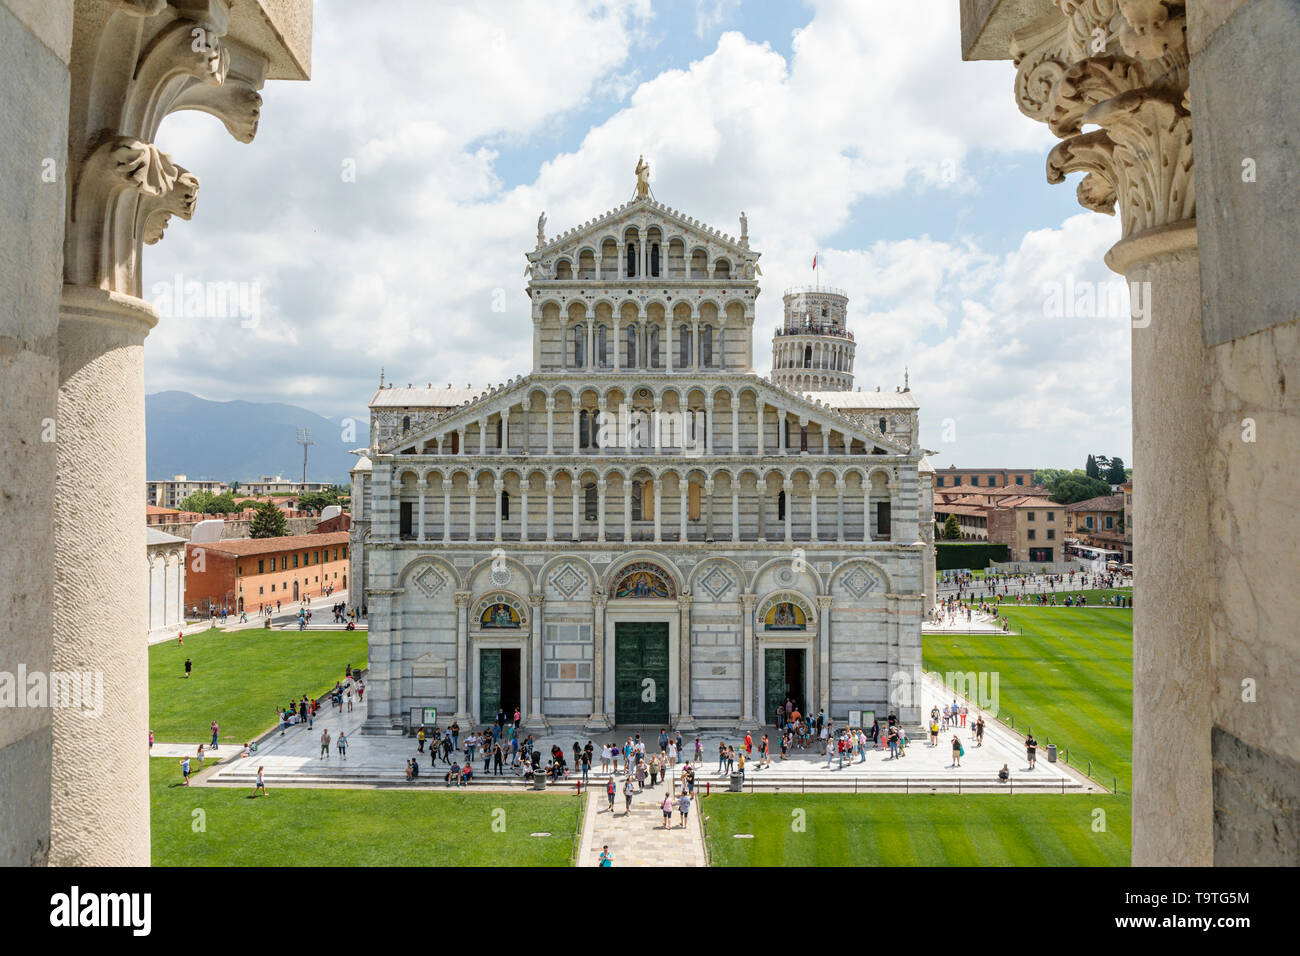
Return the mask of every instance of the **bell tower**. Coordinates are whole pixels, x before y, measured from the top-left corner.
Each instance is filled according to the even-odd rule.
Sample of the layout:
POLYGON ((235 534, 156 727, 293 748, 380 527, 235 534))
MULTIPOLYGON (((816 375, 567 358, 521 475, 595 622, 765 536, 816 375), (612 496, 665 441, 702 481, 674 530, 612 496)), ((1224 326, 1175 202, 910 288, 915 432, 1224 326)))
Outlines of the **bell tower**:
POLYGON ((788 289, 784 294, 784 323, 774 333, 771 378, 774 383, 802 392, 847 391, 852 390, 855 347, 853 336, 846 328, 848 296, 843 290, 829 288, 801 287, 788 289))

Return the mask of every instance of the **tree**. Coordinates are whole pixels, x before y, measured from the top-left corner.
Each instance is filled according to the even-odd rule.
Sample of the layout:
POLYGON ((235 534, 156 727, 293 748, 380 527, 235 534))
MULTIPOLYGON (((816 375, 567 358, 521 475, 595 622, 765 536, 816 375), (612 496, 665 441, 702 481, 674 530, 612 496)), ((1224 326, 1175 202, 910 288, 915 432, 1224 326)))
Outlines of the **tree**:
POLYGON ((1071 474, 1060 478, 1052 488, 1051 501, 1062 504, 1069 504, 1111 494, 1110 485, 1101 479, 1091 478, 1084 475, 1071 474))
POLYGON ((949 514, 944 524, 943 533, 944 540, 960 540, 962 536, 959 522, 955 514, 949 514))
POLYGON ((304 493, 298 496, 298 506, 299 510, 318 512, 329 506, 342 504, 340 492, 337 486, 332 486, 321 491, 304 493))
POLYGON ((238 510, 234 495, 228 491, 221 494, 213 497, 204 511, 209 514, 229 514, 238 510))
POLYGON ((1122 459, 1118 457, 1114 457, 1109 460, 1109 465, 1104 476, 1106 481, 1112 485, 1122 485, 1127 479, 1127 473, 1122 459))
POLYGON ((201 513, 208 513, 208 508, 215 497, 211 492, 203 491, 197 491, 188 496, 180 502, 179 506, 180 510, 185 511, 201 513))
POLYGON ((264 502, 259 505, 250 522, 250 538, 265 538, 286 536, 288 529, 287 520, 273 502, 264 502))
POLYGON ((1096 459, 1093 454, 1089 454, 1085 466, 1085 473, 1087 477, 1096 479, 1101 477, 1101 472, 1096 459))

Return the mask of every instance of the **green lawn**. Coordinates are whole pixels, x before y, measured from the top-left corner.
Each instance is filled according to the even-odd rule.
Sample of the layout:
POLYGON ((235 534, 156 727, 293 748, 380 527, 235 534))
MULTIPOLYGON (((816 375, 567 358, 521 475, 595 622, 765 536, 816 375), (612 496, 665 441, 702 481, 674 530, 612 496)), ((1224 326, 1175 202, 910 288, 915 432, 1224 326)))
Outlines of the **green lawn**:
POLYGON ((438 790, 271 789, 268 795, 253 797, 247 788, 182 786, 177 759, 151 759, 152 863, 157 866, 569 866, 585 796, 554 793, 460 793, 438 790), (533 832, 550 832, 550 837, 531 837, 533 832))
POLYGON ((343 678, 347 664, 359 669, 365 665, 367 646, 366 631, 282 631, 257 628, 231 631, 209 630, 187 636, 182 647, 171 641, 149 647, 150 726, 159 742, 208 743, 212 719, 219 721, 222 744, 242 744, 275 725, 275 709, 304 694, 315 697, 343 678), (187 656, 193 661, 193 675, 185 680, 183 664, 187 656))
POLYGON ((1130 812, 1128 798, 1105 795, 978 795, 974 796, 883 794, 757 794, 717 794, 703 800, 712 864, 718 866, 1126 866, 1130 857, 1130 812), (735 839, 737 833, 754 835, 753 839, 735 839), (1104 822, 1104 833, 1093 830, 1104 822), (804 830, 795 829, 802 818, 804 830))
POLYGON ((1130 793, 1132 708, 1132 612, 1114 608, 1004 608, 1013 629, 1023 632, 1019 635, 928 635, 924 637, 924 667, 929 673, 970 672, 998 673, 998 715, 1019 731, 1030 727, 1044 749, 1049 742, 1068 748, 1070 763, 1085 767, 1091 758, 1094 778, 1109 788, 1114 778, 1123 794, 1130 793))

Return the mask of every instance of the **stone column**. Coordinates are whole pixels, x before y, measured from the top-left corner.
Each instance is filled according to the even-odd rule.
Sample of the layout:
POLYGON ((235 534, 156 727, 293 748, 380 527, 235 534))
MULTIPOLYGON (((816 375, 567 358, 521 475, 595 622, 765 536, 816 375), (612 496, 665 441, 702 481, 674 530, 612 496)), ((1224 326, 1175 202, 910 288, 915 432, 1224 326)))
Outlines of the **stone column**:
POLYGON ((545 483, 547 510, 547 520, 546 543, 554 543, 555 539, 555 508, 554 493, 556 489, 556 483, 554 479, 548 476, 545 483))
POLYGON ((451 491, 449 483, 444 478, 443 485, 443 520, 442 539, 445 544, 451 542, 451 491))
POLYGON ((553 397, 547 397, 545 401, 546 417, 546 455, 554 455, 554 422, 555 400, 553 397))
POLYGON ((709 477, 705 481, 703 487, 704 533, 704 541, 713 541, 713 497, 715 485, 713 478, 709 477))
POLYGON ((528 542, 528 488, 527 479, 521 482, 520 493, 520 538, 521 542, 528 542))
POLYGON ((733 477, 732 482, 732 541, 737 542, 741 541, 740 532, 739 503, 739 485, 738 480, 733 477))
POLYGON ((654 540, 657 544, 662 541, 661 532, 661 500, 662 476, 657 476, 652 480, 653 490, 654 524, 654 540))
POLYGON ((620 320, 616 314, 613 318, 613 341, 612 345, 613 351, 613 367, 615 371, 621 370, 620 345, 620 320))
POLYGON ((580 540, 580 522, 581 518, 580 511, 580 501, 581 483, 580 476, 571 476, 572 502, 571 510, 572 516, 572 537, 575 541, 580 540))
POLYGON ((457 625, 456 676, 457 687, 456 710, 453 720, 461 724, 463 734, 477 721, 468 711, 469 690, 469 606, 472 599, 472 593, 467 591, 456 591, 454 595, 457 625))
POLYGON ((679 541, 683 542, 687 541, 688 502, 688 481, 679 480, 679 541))
POLYGON ((765 420, 765 407, 766 403, 760 398, 756 399, 757 437, 757 454, 760 458, 765 454, 764 442, 765 420))
POLYGON ((846 480, 841 476, 836 479, 837 504, 836 511, 836 543, 844 543, 845 539, 844 518, 844 493, 846 486, 846 480))
POLYGON ((598 495, 598 541, 603 543, 606 539, 606 499, 607 481, 604 477, 600 477, 596 483, 598 495))
POLYGON ((528 684, 529 694, 529 704, 524 723, 524 730, 534 735, 549 732, 549 724, 543 712, 544 663, 543 658, 545 594, 540 593, 529 593, 528 598, 532 618, 530 629, 528 654, 530 663, 528 684))
POLYGON ((754 614, 757 598, 756 594, 741 593, 740 597, 741 607, 743 639, 743 694, 741 718, 742 728, 755 724, 755 698, 756 694, 755 681, 757 652, 754 625, 754 614))
POLYGON ((810 489, 810 541, 815 542, 819 541, 818 522, 818 495, 815 483, 810 489))
POLYGON ((818 706, 825 710, 827 717, 831 716, 830 657, 831 627, 831 617, 834 598, 828 595, 821 595, 816 598, 819 611, 819 622, 817 636, 818 686, 818 706))
POLYGON ((509 420, 511 408, 507 405, 500 413, 501 425, 501 430, 500 453, 504 456, 509 455, 509 420))
POLYGON ((704 453, 707 457, 713 454, 713 442, 712 438, 713 420, 713 400, 711 396, 706 398, 705 404, 704 423, 704 453))
POLYGON ((739 444, 739 403, 738 396, 732 396, 731 402, 732 418, 732 455, 738 455, 740 451, 739 444))
POLYGON ((593 681, 592 712, 584 731, 592 733, 610 729, 613 725, 607 702, 605 676, 606 640, 606 626, 605 615, 607 595, 598 587, 592 597, 593 615, 593 681))
POLYGON ((476 524, 477 510, 476 504, 479 490, 477 480, 472 475, 467 486, 469 518, 468 541, 474 542, 478 541, 476 524))
POLYGON ((417 505, 418 511, 418 520, 417 529, 418 540, 422 542, 425 540, 425 490, 424 485, 425 481, 422 477, 418 497, 417 505))
POLYGON ((697 726, 692 714, 691 695, 691 649, 692 645, 691 616, 693 597, 687 594, 679 596, 677 600, 679 609, 679 664, 678 697, 672 704, 676 713, 674 724, 675 729, 684 732, 695 732, 697 726))
POLYGON ((787 544, 792 542, 793 490, 793 481, 787 476, 784 481, 785 505, 784 539, 787 544))
POLYGON ((479 433, 479 456, 486 456, 487 448, 486 449, 487 427, 487 418, 483 418, 478 421, 479 433))
POLYGON ((575 395, 573 399, 572 422, 572 444, 571 453, 575 455, 579 454, 580 442, 580 416, 581 410, 579 406, 579 398, 575 395))
POLYGON ((627 543, 632 541, 632 520, 631 497, 631 487, 633 479, 629 478, 624 478, 624 514, 625 534, 624 539, 627 543))
POLYGON ((499 478, 494 481, 493 512, 494 510, 494 542, 500 543, 502 540, 502 515, 501 498, 504 491, 504 482, 499 478))
MULTIPOLYGON (((53 670, 102 682, 103 713, 95 719, 83 708, 52 707, 51 865, 149 864, 149 775, 147 749, 140 746, 148 731, 148 647, 143 638, 147 616, 145 585, 145 534, 140 495, 145 482, 143 340, 158 319, 151 306, 136 297, 94 288, 64 285, 58 330, 59 383, 56 426, 53 541, 54 547, 53 670)), ((23 785, 40 786, 42 781, 23 781, 23 785)))

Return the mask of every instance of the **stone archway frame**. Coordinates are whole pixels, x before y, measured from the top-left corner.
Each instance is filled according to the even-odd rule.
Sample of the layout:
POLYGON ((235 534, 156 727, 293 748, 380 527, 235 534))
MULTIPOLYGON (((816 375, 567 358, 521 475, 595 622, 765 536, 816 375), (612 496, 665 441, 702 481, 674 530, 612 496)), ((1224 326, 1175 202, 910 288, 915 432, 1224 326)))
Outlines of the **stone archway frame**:
POLYGON ((817 633, 820 616, 816 609, 816 601, 810 599, 800 591, 789 589, 783 589, 771 592, 758 602, 754 614, 754 630, 760 639, 768 635, 789 635, 796 634, 805 635, 810 638, 817 633), (804 631, 784 630, 775 630, 769 631, 764 623, 767 613, 778 603, 789 603, 797 605, 804 612, 806 623, 804 631))
POLYGON ((594 713, 613 719, 615 712, 614 689, 615 626, 621 621, 645 621, 666 622, 668 626, 669 666, 669 723, 673 726, 681 714, 682 689, 680 675, 682 639, 689 640, 689 634, 682 633, 680 600, 686 597, 683 574, 666 555, 648 551, 639 551, 626 555, 606 572, 601 593, 597 597, 601 633, 594 635, 602 648, 602 698, 594 713), (620 580, 631 566, 639 563, 652 564, 660 569, 676 593, 670 598, 631 598, 615 599, 611 597, 613 585, 620 580))

